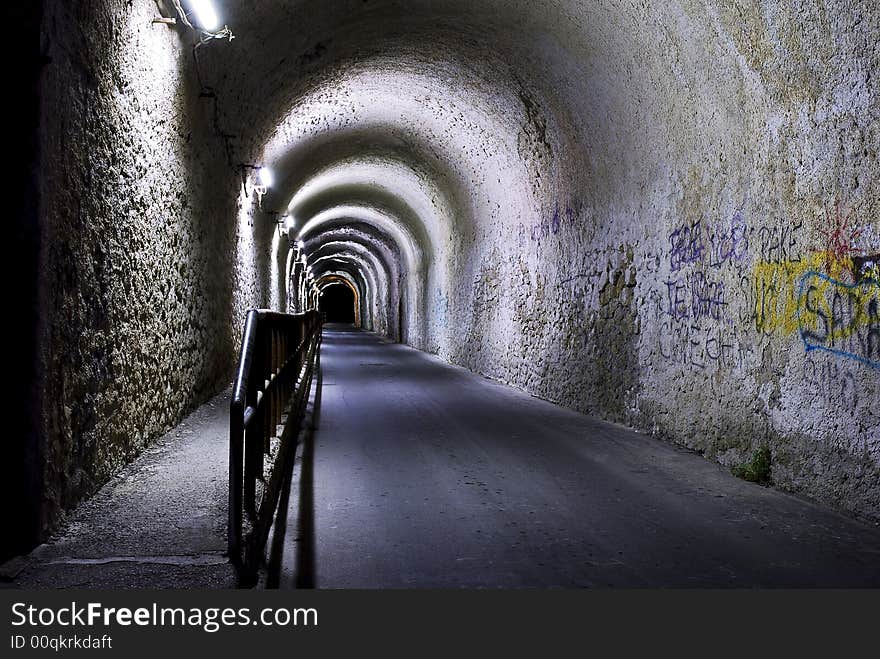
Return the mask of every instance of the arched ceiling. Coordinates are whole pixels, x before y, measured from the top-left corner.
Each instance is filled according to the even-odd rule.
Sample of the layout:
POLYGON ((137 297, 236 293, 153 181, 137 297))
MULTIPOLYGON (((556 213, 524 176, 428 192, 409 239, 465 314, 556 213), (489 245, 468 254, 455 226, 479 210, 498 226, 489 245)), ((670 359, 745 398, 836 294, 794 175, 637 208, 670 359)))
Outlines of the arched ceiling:
MULTIPOLYGON (((544 0, 258 0, 213 0, 237 39, 202 47, 199 56, 202 78, 217 96, 217 119, 241 162, 264 165, 275 171, 275 183, 262 200, 266 207, 288 210, 296 237, 309 241, 346 223, 368 225, 400 254, 396 269, 406 281, 399 294, 418 344, 434 351, 448 342, 450 325, 526 322, 514 299, 505 301, 506 312, 479 318, 471 310, 496 305, 496 292, 476 292, 503 276, 564 281, 591 266, 591 246, 612 234, 619 245, 662 241, 664 228, 674 220, 743 205, 748 197, 769 206, 776 196, 755 194, 757 161, 772 172, 774 154, 767 147, 767 126, 792 121, 820 96, 810 72, 824 65, 819 46, 805 52, 783 35, 794 17, 744 0, 683 0, 679 2, 544 0), (576 235, 553 240, 563 222, 577 227, 576 235)), ((806 5, 796 12, 797 37, 817 45, 830 39, 834 12, 806 5)))
MULTIPOLYGON (((668 132, 700 127, 720 114, 732 117, 741 98, 723 98, 705 75, 707 53, 725 53, 741 45, 717 36, 733 20, 725 9, 688 2, 672 5, 637 2, 585 3, 566 0, 515 2, 504 0, 351 0, 259 1, 216 0, 219 12, 236 33, 236 40, 202 49, 201 64, 223 104, 220 117, 243 159, 273 167, 277 182, 265 199, 271 207, 289 204, 299 228, 317 214, 342 206, 361 204, 384 210, 409 227, 430 262, 449 242, 475 240, 484 224, 530 221, 530 209, 540 215, 559 189, 581 188, 572 180, 601 182, 588 187, 591 195, 613 200, 619 191, 662 173, 666 152, 682 142, 666 139, 668 132), (648 136, 650 125, 657 155, 649 162, 637 144, 648 136), (682 94, 708 102, 682 104, 682 94)), ((713 66, 739 66, 735 58, 717 57, 713 66)))

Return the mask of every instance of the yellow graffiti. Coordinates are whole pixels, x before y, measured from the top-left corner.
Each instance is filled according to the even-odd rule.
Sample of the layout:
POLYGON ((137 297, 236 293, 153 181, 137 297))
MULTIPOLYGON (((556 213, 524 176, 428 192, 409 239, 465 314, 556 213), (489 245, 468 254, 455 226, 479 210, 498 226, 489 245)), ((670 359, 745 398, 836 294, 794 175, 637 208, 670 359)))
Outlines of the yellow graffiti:
MULTIPOLYGON (((753 272, 754 312, 756 329, 765 333, 776 333, 788 335, 798 332, 804 319, 799 320, 798 313, 800 283, 805 274, 812 271, 826 273, 830 278, 843 282, 849 280, 852 267, 851 258, 832 258, 829 253, 822 251, 806 255, 798 261, 785 261, 777 263, 760 262, 756 265, 753 272)), ((832 282, 823 279, 816 282, 822 292, 835 286, 832 282)))
POLYGON ((838 343, 868 328, 867 338, 862 346, 867 353, 865 357, 870 358, 875 350, 875 341, 870 338, 878 329, 878 299, 880 295, 880 282, 865 280, 858 284, 846 284, 816 271, 805 274, 798 284, 799 305, 798 309, 799 331, 807 347, 841 348, 838 343))

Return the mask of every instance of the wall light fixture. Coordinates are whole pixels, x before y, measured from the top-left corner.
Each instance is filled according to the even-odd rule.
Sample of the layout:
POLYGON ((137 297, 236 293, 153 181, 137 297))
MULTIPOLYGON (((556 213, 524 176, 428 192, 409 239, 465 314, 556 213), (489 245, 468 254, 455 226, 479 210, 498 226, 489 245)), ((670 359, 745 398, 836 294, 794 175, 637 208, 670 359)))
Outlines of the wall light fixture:
POLYGON ((199 32, 201 36, 200 44, 211 39, 227 39, 231 40, 235 37, 228 26, 222 24, 211 0, 183 0, 190 10, 185 9, 181 0, 172 0, 181 22, 188 27, 199 32))

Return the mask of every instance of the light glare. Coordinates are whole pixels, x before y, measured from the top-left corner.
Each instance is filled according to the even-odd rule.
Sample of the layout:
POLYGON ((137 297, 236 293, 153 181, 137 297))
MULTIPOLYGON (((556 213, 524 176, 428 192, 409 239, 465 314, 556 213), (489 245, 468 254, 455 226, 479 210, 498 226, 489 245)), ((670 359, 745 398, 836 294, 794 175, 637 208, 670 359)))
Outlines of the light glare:
POLYGON ((199 25, 205 30, 211 32, 218 30, 220 26, 219 18, 210 0, 191 0, 191 4, 199 25))
POLYGON ((261 167, 258 171, 258 176, 260 181, 260 185, 267 188, 271 187, 273 183, 273 176, 271 170, 266 167, 261 167))

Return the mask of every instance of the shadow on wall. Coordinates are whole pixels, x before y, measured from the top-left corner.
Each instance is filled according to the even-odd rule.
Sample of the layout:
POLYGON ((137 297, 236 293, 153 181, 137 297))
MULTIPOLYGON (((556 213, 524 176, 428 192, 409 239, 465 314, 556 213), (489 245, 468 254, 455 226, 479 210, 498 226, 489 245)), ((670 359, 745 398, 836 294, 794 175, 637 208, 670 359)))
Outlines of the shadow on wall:
POLYGON ((10 18, 16 26, 13 39, 18 62, 9 72, 12 88, 18 90, 16 103, 8 111, 13 113, 12 122, 17 128, 8 136, 7 145, 11 158, 20 165, 11 170, 12 222, 11 269, 17 277, 16 285, 9 287, 9 309, 15 309, 14 321, 6 324, 8 345, 14 346, 9 355, 11 372, 17 374, 15 386, 11 387, 10 409, 15 411, 10 417, 3 460, 0 460, 0 481, 5 504, 4 531, 0 536, 0 562, 27 550, 38 541, 40 529, 39 518, 41 475, 39 448, 39 388, 35 386, 38 364, 39 311, 37 306, 40 241, 38 216, 40 204, 38 175, 39 167, 39 79, 46 61, 40 51, 39 33, 43 10, 42 2, 32 1, 8 7, 10 18))

